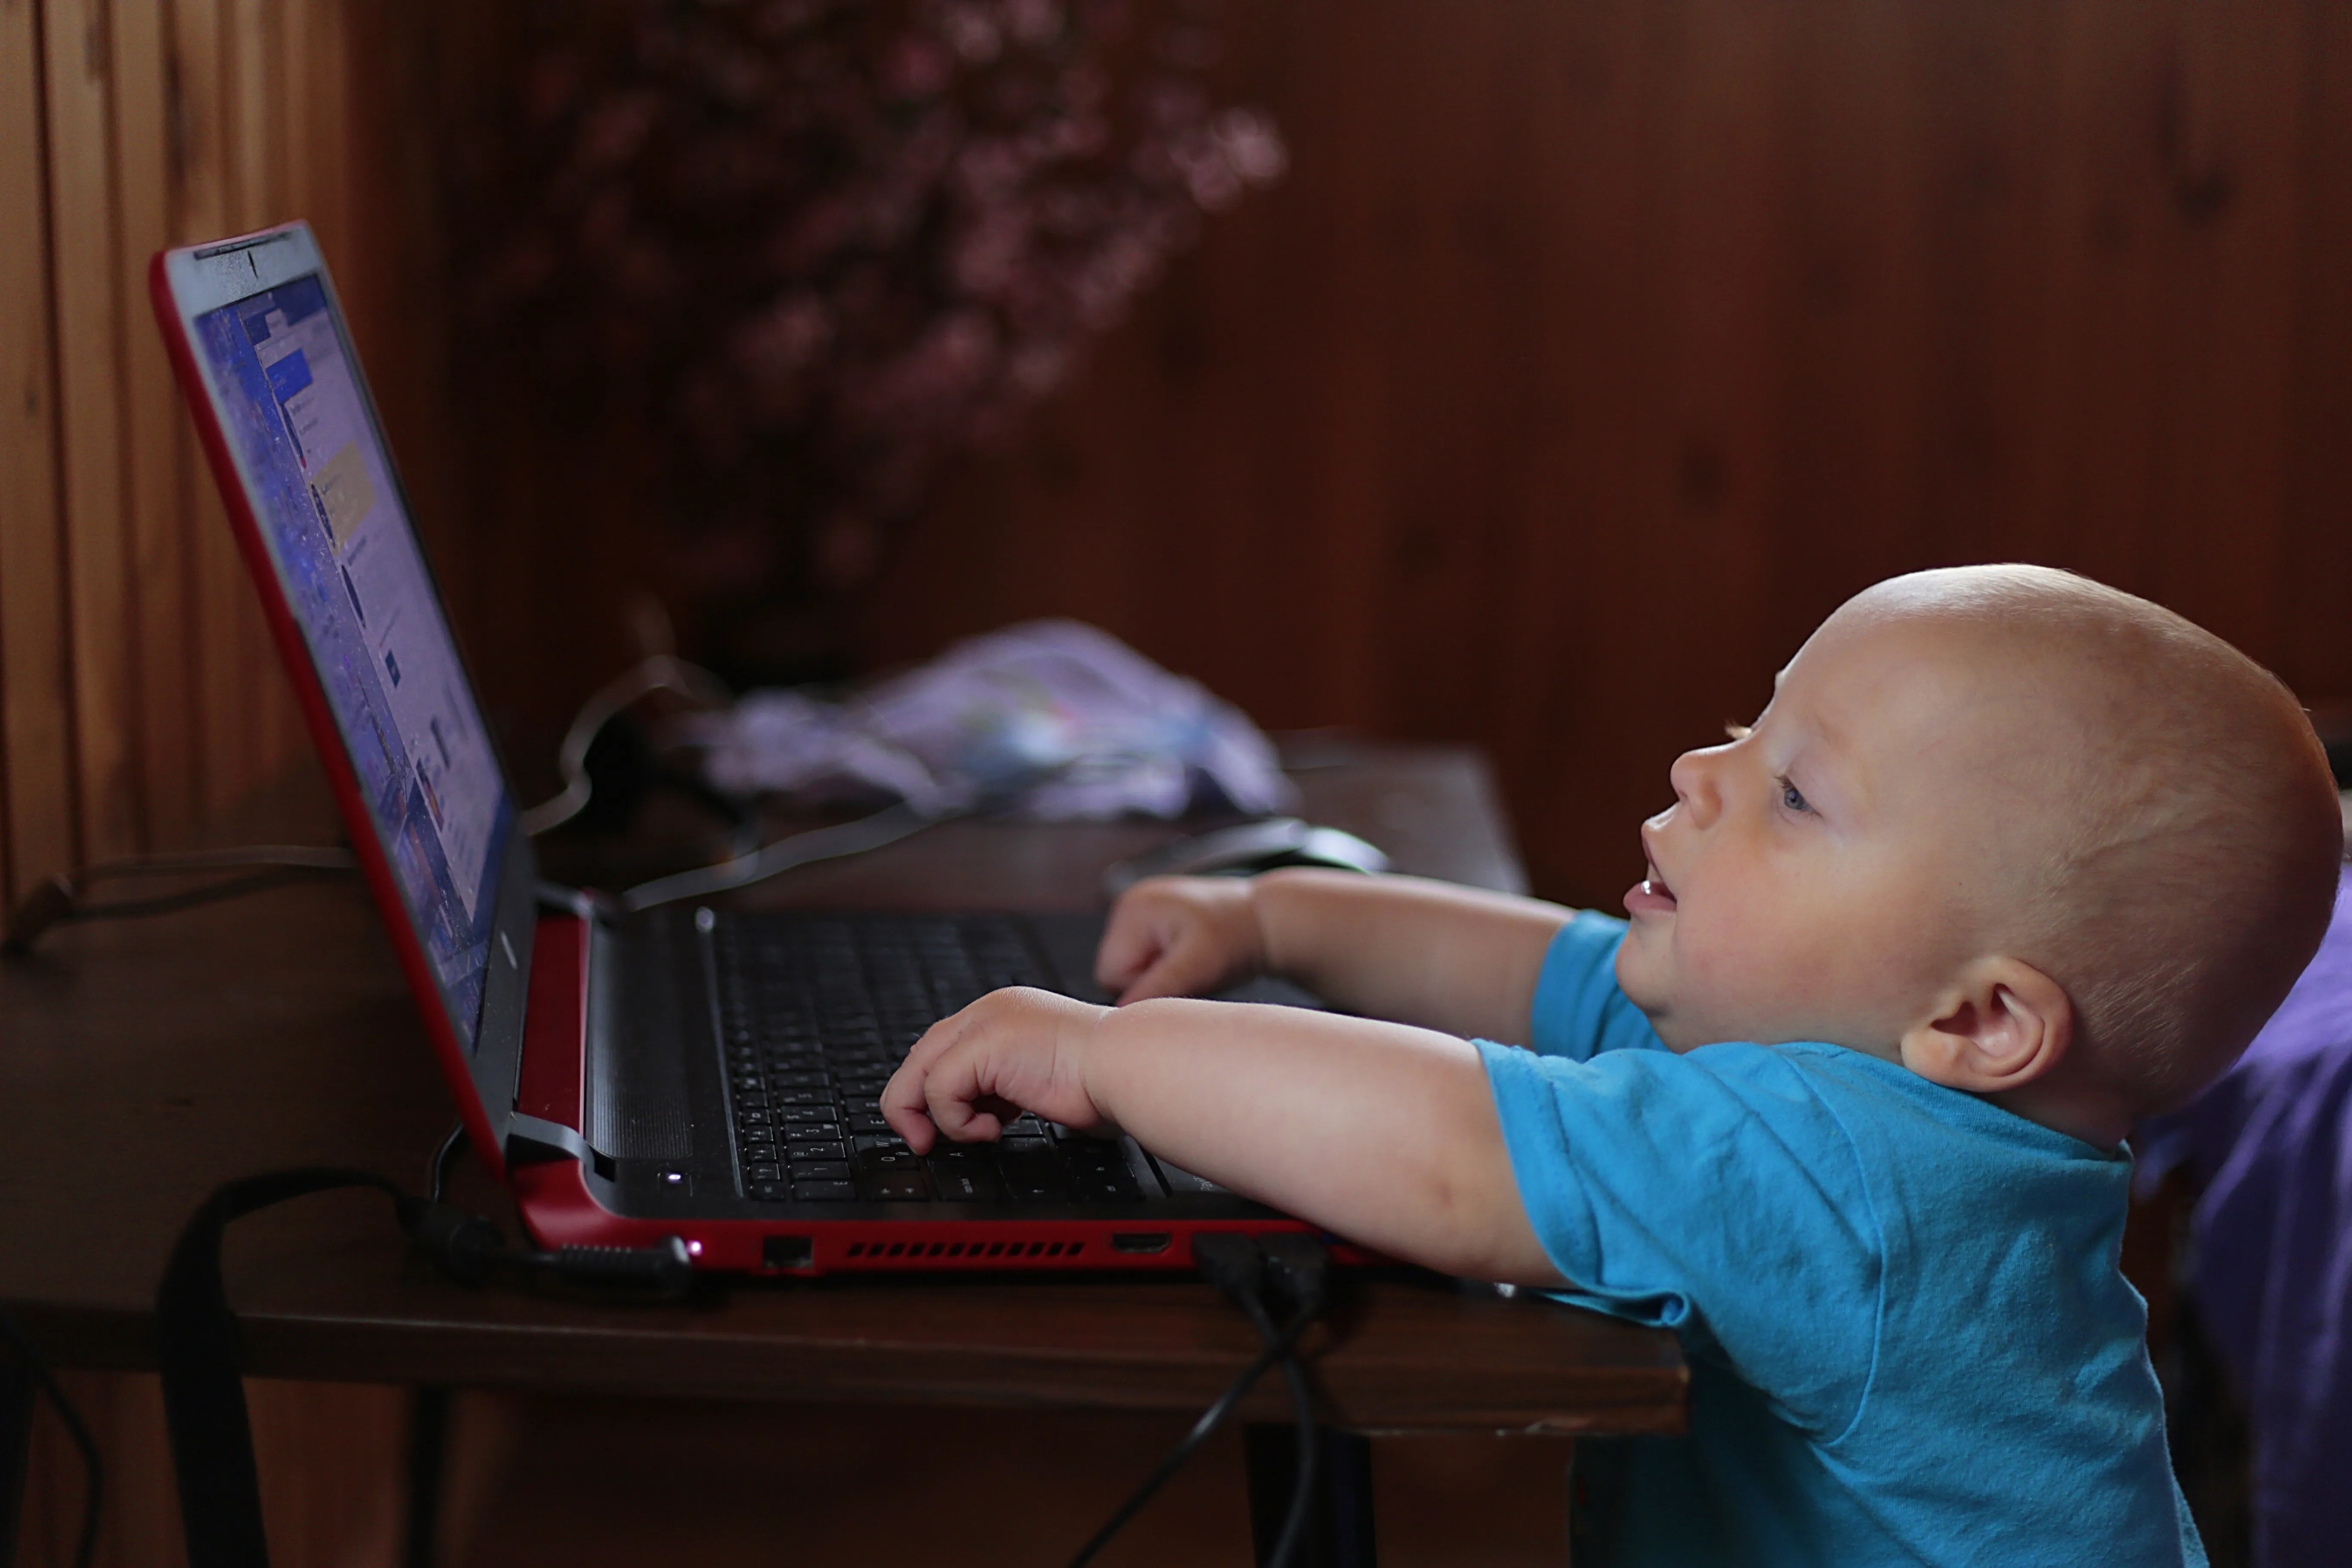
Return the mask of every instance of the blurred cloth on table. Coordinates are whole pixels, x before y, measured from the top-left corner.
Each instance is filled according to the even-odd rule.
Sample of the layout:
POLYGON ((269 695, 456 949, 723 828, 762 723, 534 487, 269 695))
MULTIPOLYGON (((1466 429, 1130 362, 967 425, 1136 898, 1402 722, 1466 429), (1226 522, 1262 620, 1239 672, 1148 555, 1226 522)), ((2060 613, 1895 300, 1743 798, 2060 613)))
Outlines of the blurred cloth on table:
POLYGON ((2134 1139, 2143 1184, 2183 1167, 2198 1187, 2189 1285, 2204 1326, 2246 1405, 2252 1433, 2254 1562, 2262 1568, 2336 1568, 2352 1559, 2352 868, 2339 884, 2335 918, 2317 955, 2240 1062, 2188 1109, 2147 1123, 2134 1139))
POLYGON ((729 710, 681 721, 677 737, 702 748, 709 783, 730 795, 788 797, 814 805, 898 799, 926 816, 950 816, 992 801, 1007 814, 1040 821, 1099 821, 1136 815, 1168 819, 1205 808, 1257 816, 1291 810, 1297 797, 1272 744, 1244 714, 1192 681, 1172 674, 1097 628, 1071 620, 1030 622, 960 642, 938 658, 836 701, 800 689, 753 691, 729 710))

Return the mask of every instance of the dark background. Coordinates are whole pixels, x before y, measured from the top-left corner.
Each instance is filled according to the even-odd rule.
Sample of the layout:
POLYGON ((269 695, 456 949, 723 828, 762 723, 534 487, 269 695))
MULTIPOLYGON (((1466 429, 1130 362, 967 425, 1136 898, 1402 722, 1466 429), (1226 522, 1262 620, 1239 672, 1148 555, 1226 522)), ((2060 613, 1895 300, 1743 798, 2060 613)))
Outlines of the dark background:
MULTIPOLYGON (((1265 724, 1476 742, 1495 758, 1539 890, 1608 906, 1638 871, 1633 826, 1664 802, 1670 758, 1759 706, 1772 672, 1837 602, 1890 572, 2009 557, 2071 566, 2163 601, 2236 641, 2316 704, 2352 699, 2352 13, 2331 0, 1227 0, 1217 94, 1272 110, 1292 150, 1288 179, 1223 214, 1005 449, 965 462, 898 539, 879 578, 821 618, 810 662, 862 672, 930 655, 958 636, 1045 613, 1090 619, 1235 700, 1265 724)), ((17 387, 0 437, 0 875, 15 889, 75 860, 182 842, 306 752, 146 315, 142 268, 154 247, 307 215, 331 258, 428 538, 513 762, 534 792, 577 702, 641 649, 635 611, 656 598, 693 654, 711 611, 683 581, 658 461, 641 430, 547 416, 521 374, 458 324, 476 228, 449 192, 450 153, 495 116, 520 0, 43 0, 6 10, 0 61, 0 333, 17 387)))
MULTIPOLYGON (((958 636, 1048 613, 1090 619, 1236 701, 1265 724, 1476 742, 1496 759, 1538 890, 1608 907, 1639 870, 1633 826, 1667 801, 1666 763, 1761 705, 1772 672, 1843 597, 1885 574, 1933 564, 2018 558, 2072 567, 2164 602, 2234 640, 2315 702, 2352 698, 2352 16, 2335 5, 1706 0, 1285 3, 1228 5, 1221 88, 1274 110, 1293 153, 1287 181, 1226 214, 1006 451, 968 461, 898 544, 879 583, 842 608, 840 642, 857 669, 928 657, 958 636)), ((544 754, 550 721, 622 658, 629 598, 654 580, 625 430, 499 436, 473 447, 444 533, 463 561, 470 640, 523 754, 544 754)), ((443 35, 435 89, 461 103, 468 88, 443 35)), ((691 652, 697 606, 670 603, 691 652)))

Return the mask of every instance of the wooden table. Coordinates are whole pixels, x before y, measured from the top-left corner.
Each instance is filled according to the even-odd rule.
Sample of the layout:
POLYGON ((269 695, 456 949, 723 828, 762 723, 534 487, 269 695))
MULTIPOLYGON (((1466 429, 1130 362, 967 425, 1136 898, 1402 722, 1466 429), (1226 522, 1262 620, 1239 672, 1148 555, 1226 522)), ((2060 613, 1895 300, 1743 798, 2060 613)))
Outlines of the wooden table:
MULTIPOLYGON (((221 1180, 309 1162, 363 1165, 415 1184, 454 1115, 373 911, 355 883, 290 888, 159 920, 60 928, 32 955, 0 962, 0 1296, 59 1365, 152 1368, 152 1295, 170 1244, 195 1203, 221 1180)), ((1213 1399, 1258 1348, 1251 1331, 1211 1289, 1192 1278, 839 1278, 716 1283, 683 1305, 623 1305, 558 1289, 467 1289, 439 1276, 400 1237, 381 1198, 340 1193, 264 1212, 232 1231, 226 1270, 251 1374, 302 1379, 783 1398, 1196 1411, 1213 1399)), ((1400 1269, 1347 1279, 1307 1347, 1327 1421, 1348 1431, 1653 1432, 1680 1429, 1685 1376, 1671 1338, 1594 1316, 1400 1269)), ((854 861, 808 868, 757 892, 760 903, 1064 909, 1096 905, 1101 868, 1171 837, 1160 824, 1042 826, 975 821, 948 826, 854 861)), ((1482 766, 1465 752, 1385 748, 1294 754, 1307 816, 1371 837, 1407 870, 1514 889, 1518 868, 1482 766)), ((1287 1418, 1279 1384, 1269 1379, 1244 1411, 1254 1420, 1287 1418)), ((512 1217, 480 1181, 456 1194, 512 1217)))

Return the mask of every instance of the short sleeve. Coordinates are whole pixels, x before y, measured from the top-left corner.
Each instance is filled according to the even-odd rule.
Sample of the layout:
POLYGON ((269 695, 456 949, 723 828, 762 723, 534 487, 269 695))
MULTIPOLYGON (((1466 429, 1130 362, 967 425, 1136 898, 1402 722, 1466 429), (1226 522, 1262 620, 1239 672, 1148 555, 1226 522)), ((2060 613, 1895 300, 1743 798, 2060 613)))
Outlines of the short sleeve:
POLYGON ((1569 1302, 1675 1331, 1688 1352, 1717 1361, 1771 1399, 1780 1417, 1826 1441, 1843 1432, 1859 1412, 1873 1371, 1884 1249, 1853 1144, 1798 1066, 1762 1047, 1727 1044, 1680 1056, 1664 1050, 1612 1050, 1582 1062, 1481 1043, 1519 1194, 1534 1230, 1566 1286, 1553 1293, 1569 1302))
POLYGON ((1646 1019, 1616 984, 1615 960, 1628 926, 1623 921, 1587 910, 1580 912, 1559 930, 1547 952, 1531 1005, 1531 1045, 1538 1054, 1585 1060, 1599 1053, 1617 1049, 1665 1049, 1646 1019))

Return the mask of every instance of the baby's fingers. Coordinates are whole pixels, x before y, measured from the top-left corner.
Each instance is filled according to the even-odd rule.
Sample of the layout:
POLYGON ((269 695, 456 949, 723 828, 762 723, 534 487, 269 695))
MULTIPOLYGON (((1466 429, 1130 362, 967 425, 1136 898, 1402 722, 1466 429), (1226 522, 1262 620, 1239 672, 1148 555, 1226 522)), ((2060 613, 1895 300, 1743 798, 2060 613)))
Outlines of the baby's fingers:
POLYGON ((932 1026, 915 1044, 879 1097, 879 1110, 885 1119, 917 1154, 928 1152, 937 1136, 929 1111, 929 1081, 935 1064, 957 1043, 964 1031, 965 1016, 961 1013, 932 1026))
POLYGON ((1097 953, 1096 980, 1104 989, 1115 991, 1129 986, 1166 955, 1173 934, 1169 921, 1130 902, 1124 902, 1114 911, 1097 953))
POLYGON ((1195 995, 1215 989, 1221 965, 1202 960, 1214 957, 1202 952, 1201 943, 1181 943, 1164 952, 1121 989, 1117 998, 1119 1005, 1159 997, 1195 995))
POLYGON ((982 1092, 967 1057, 953 1054, 935 1066, 924 1082, 925 1108, 940 1132, 954 1142, 995 1139, 1002 1133, 1002 1121, 996 1114, 979 1106, 982 1092))

